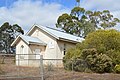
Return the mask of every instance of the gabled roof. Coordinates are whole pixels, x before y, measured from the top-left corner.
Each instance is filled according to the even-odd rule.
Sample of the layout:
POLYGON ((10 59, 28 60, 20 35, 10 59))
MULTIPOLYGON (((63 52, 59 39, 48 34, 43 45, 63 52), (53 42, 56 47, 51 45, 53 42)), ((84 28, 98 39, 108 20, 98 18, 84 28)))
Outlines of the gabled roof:
POLYGON ((36 25, 35 24, 27 34, 28 36, 32 30, 36 27, 37 27, 44 31, 50 35, 54 37, 59 40, 70 41, 74 43, 75 42, 82 42, 84 39, 70 34, 63 32, 59 30, 47 27, 36 25))
POLYGON ((23 35, 19 35, 14 41, 11 45, 12 46, 14 46, 20 38, 28 44, 35 44, 42 45, 46 45, 46 43, 45 43, 39 39, 34 37, 27 36, 23 35))

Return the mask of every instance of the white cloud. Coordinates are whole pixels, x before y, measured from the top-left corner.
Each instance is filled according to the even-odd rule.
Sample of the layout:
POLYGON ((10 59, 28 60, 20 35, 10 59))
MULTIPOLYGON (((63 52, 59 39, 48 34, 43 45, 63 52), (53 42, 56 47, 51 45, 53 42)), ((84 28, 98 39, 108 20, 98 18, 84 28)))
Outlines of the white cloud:
POLYGON ((37 24, 39 24, 45 26, 55 26, 56 21, 59 15, 60 15, 65 12, 67 12, 70 10, 66 9, 62 9, 63 6, 59 4, 55 3, 45 3, 43 4, 40 0, 32 2, 34 1, 31 0, 19 0, 15 2, 8 8, 4 7, 0 7, 0 24, 2 24, 7 21, 11 23, 12 24, 16 23, 23 27, 23 28, 26 32, 32 25, 36 23, 37 24))
MULTIPOLYGON (((4 7, 0 7, 0 25, 7 21, 11 23, 12 24, 16 23, 23 27, 23 28, 26 32, 32 25, 36 23, 37 24, 39 24, 45 26, 55 26, 56 21, 59 15, 62 15, 60 14, 67 12, 68 14, 70 10, 67 7, 66 9, 63 5, 56 3, 44 3, 46 2, 42 3, 41 1, 43 0, 34 0, 34 3, 33 0, 18 0, 12 4, 11 5, 9 8, 4 7), (64 7, 64 9, 62 8, 64 7)), ((111 11, 114 16, 120 19, 120 5, 119 7, 120 0, 82 0, 81 5, 83 7, 88 10, 102 10, 106 9, 111 11)), ((120 30, 120 27, 119 26, 115 27, 120 30)))
POLYGON ((101 10, 106 9, 112 11, 120 9, 119 2, 120 4, 120 0, 83 0, 81 4, 81 6, 82 6, 87 9, 91 10, 95 9, 93 10, 101 10))
MULTIPOLYGON (((120 12, 120 0, 84 0, 81 2, 81 6, 88 10, 97 10, 95 11, 100 10, 98 11, 105 10, 109 10, 114 16, 115 17, 120 19, 120 14, 119 16, 120 12)), ((116 28, 115 26, 115 29, 120 30, 120 25, 119 27, 120 24, 118 24, 116 28)))

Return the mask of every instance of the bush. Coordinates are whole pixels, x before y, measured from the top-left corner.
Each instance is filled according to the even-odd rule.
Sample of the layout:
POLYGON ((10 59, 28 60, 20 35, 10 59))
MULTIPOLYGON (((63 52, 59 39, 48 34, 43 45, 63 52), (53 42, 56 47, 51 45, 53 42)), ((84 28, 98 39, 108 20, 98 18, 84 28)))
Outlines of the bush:
POLYGON ((86 67, 85 61, 80 59, 81 51, 77 46, 74 48, 70 48, 72 49, 67 50, 67 52, 63 59, 64 68, 67 70, 72 70, 81 72, 85 71, 86 67))
POLYGON ((108 50, 110 51, 106 51, 106 55, 108 55, 112 60, 114 66, 118 64, 120 64, 120 51, 112 50, 108 50))
POLYGON ((68 49, 65 56, 64 57, 66 60, 69 59, 75 58, 80 56, 81 52, 81 50, 77 48, 70 48, 72 49, 68 49))
POLYGON ((101 73, 108 72, 112 72, 112 69, 113 67, 111 58, 106 55, 107 54, 104 54, 100 53, 102 54, 97 53, 97 50, 93 49, 86 49, 82 51, 81 58, 85 60, 89 68, 90 69, 94 72, 101 73))
POLYGON ((81 59, 77 58, 75 58, 73 59, 67 60, 64 64, 64 68, 67 70, 75 71, 82 72, 86 71, 87 67, 87 65, 85 61, 81 59))
POLYGON ((64 64, 64 68, 67 70, 72 70, 80 72, 85 72, 86 70, 90 71, 91 69, 91 71, 99 73, 112 72, 113 66, 112 59, 108 56, 105 54, 101 54, 103 53, 99 54, 95 48, 91 49, 83 49, 83 50, 80 57, 73 58, 65 60, 67 59, 65 57, 63 60, 64 64))
POLYGON ((104 53, 109 50, 113 50, 120 51, 120 32, 112 29, 113 30, 98 30, 87 35, 87 37, 86 37, 84 42, 81 44, 85 44, 83 45, 84 47, 84 49, 96 48, 99 54, 100 53, 104 53))
POLYGON ((85 72, 86 70, 87 68, 88 70, 88 67, 85 61, 81 59, 77 59, 79 58, 73 60, 73 70, 76 71, 81 72, 85 72))
MULTIPOLYGON (((68 50, 65 56, 63 61, 64 63, 64 65, 66 69, 71 70, 71 65, 73 65, 72 63, 74 63, 74 69, 76 71, 80 71, 81 64, 82 66, 83 64, 78 60, 77 62, 77 58, 78 59, 85 61, 87 64, 88 68, 94 72, 104 73, 105 72, 111 72, 113 71, 116 64, 120 64, 120 32, 112 29, 113 30, 98 30, 87 35, 87 36, 83 42, 76 45, 76 47, 68 50), (72 59, 75 62, 71 62, 72 59)), ((84 70, 81 69, 83 72, 84 70)))
POLYGON ((71 64, 71 60, 75 59, 75 58, 79 57, 81 53, 81 50, 76 47, 75 48, 72 48, 67 50, 66 54, 65 55, 63 59, 63 62, 65 64, 65 68, 67 66, 67 69, 68 67, 71 64), (68 65, 67 65, 68 64, 68 65))
POLYGON ((65 63, 63 58, 63 64, 65 69, 68 70, 72 70, 72 64, 73 64, 72 60, 64 60, 66 61, 65 63))
POLYGON ((97 54, 97 50, 94 48, 92 49, 83 49, 81 55, 81 57, 80 58, 84 60, 86 59, 88 55, 93 55, 97 54))
POLYGON ((120 64, 118 65, 116 65, 114 69, 116 73, 120 73, 120 64))

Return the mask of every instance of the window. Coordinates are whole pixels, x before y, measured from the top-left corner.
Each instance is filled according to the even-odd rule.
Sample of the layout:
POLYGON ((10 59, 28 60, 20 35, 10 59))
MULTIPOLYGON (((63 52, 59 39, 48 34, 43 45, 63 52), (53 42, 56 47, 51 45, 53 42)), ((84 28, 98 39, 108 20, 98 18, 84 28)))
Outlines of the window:
POLYGON ((21 53, 20 58, 20 59, 24 59, 24 46, 22 44, 20 48, 20 55, 21 53))
POLYGON ((21 49, 21 54, 24 54, 24 46, 22 44, 21 49))
POLYGON ((64 44, 63 52, 65 56, 66 50, 66 44, 64 44))
POLYGON ((35 53, 36 59, 40 59, 40 51, 41 53, 40 49, 35 49, 35 53))

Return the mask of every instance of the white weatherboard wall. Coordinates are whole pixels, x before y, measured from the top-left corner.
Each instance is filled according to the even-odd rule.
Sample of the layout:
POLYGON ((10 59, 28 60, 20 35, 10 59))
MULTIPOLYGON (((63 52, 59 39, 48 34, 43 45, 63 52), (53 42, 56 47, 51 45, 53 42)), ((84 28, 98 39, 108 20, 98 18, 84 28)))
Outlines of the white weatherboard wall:
POLYGON ((16 46, 16 65, 19 65, 28 66, 28 60, 24 60, 24 59, 28 59, 28 54, 27 56, 28 52, 28 46, 21 38, 20 40, 16 46), (21 52, 21 46, 24 46, 23 52, 21 52), (22 55, 25 54, 27 55, 22 55))

